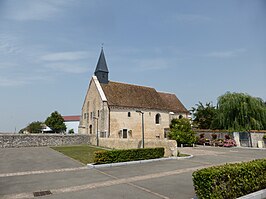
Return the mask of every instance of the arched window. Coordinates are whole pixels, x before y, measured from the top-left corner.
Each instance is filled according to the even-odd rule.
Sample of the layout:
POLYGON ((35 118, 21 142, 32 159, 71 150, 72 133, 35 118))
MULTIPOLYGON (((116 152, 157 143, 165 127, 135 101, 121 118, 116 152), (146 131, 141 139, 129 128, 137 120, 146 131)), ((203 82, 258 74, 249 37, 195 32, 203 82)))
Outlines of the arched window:
POLYGON ((182 119, 183 117, 183 115, 179 115, 179 119, 182 119))
POLYGON ((157 114, 156 114, 155 118, 155 122, 156 124, 160 124, 161 116, 159 113, 157 114))
POLYGON ((128 112, 128 117, 131 117, 131 112, 128 112))

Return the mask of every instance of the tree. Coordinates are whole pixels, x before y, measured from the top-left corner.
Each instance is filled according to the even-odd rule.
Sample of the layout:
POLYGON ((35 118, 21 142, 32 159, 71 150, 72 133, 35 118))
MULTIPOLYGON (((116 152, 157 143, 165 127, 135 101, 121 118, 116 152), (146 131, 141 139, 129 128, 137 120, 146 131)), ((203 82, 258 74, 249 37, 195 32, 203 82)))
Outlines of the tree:
POLYGON ((189 144, 189 145, 193 144, 196 140, 195 132, 193 131, 191 127, 190 120, 185 118, 180 118, 182 119, 173 119, 171 122, 170 129, 169 138, 172 139, 176 140, 179 147, 182 144, 189 144))
POLYGON ((49 127, 56 133, 61 133, 66 131, 66 125, 64 124, 64 120, 62 116, 56 111, 52 113, 51 114, 47 119, 46 118, 45 124, 49 127))
POLYGON ((266 106, 262 99, 253 97, 247 94, 241 93, 232 93, 228 92, 218 98, 217 109, 217 114, 215 119, 212 124, 217 128, 230 130, 235 131, 259 130, 266 129, 266 106))
POLYGON ((193 125, 198 128, 203 129, 210 129, 214 118, 216 114, 216 110, 215 106, 214 106, 210 103, 206 103, 205 107, 202 103, 203 102, 198 102, 200 103, 195 105, 198 107, 192 107, 192 111, 191 109, 193 116, 193 125))
POLYGON ((43 123, 39 121, 36 121, 32 122, 27 126, 25 130, 29 132, 30 133, 41 133, 43 128, 43 123))
POLYGON ((70 129, 68 132, 68 134, 74 134, 74 129, 70 129))

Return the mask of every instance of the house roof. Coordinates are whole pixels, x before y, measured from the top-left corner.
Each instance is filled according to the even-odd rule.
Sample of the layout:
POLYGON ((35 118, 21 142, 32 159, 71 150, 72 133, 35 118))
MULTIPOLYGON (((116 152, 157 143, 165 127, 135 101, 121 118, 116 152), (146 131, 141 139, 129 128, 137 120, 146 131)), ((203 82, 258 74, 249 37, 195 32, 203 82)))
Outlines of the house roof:
POLYGON ((166 111, 179 112, 188 112, 183 105, 176 97, 174 94, 170 94, 166 95, 167 93, 161 94, 154 89, 154 88, 123 83, 109 81, 108 84, 101 84, 102 87, 107 99, 109 106, 119 107, 138 108, 153 109, 166 111), (166 98, 168 99, 163 99, 166 98))
POLYGON ((78 115, 74 116, 62 116, 65 122, 68 121, 80 121, 80 116, 78 115))
POLYGON ((178 112, 187 113, 188 111, 178 98, 177 98, 175 94, 160 92, 158 92, 161 97, 164 101, 165 103, 168 107, 168 109, 174 112, 178 112))

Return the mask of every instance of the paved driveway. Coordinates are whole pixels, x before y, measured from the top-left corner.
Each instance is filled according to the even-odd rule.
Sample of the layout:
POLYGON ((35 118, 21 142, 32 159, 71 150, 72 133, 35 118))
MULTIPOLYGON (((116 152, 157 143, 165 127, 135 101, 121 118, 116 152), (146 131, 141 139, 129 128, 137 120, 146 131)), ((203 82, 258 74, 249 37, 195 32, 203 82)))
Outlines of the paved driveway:
POLYGON ((193 188, 192 179, 191 175, 193 171, 205 167, 228 162, 245 161, 260 158, 266 158, 266 150, 253 150, 237 148, 232 149, 205 147, 198 147, 196 148, 185 148, 179 149, 185 153, 190 153, 195 155, 193 158, 184 160, 171 160, 141 164, 99 169, 87 169, 77 162, 58 153, 48 148, 31 148, 9 149, 0 149, 1 156, 0 171, 0 198, 33 198, 33 192, 44 191, 51 191, 51 195, 43 196, 40 198, 94 198, 98 199, 109 198, 114 198, 118 199, 123 198, 146 198, 150 199, 163 198, 181 198, 179 199, 192 198, 195 194, 193 188), (26 157, 27 161, 23 161, 26 157))
POLYGON ((67 157, 60 153, 48 147, 27 147, 23 148, 0 148, 0 155, 1 159, 0 164, 0 173, 9 173, 16 172, 33 171, 42 170, 59 169, 75 167, 83 166, 82 164, 72 159, 67 157))

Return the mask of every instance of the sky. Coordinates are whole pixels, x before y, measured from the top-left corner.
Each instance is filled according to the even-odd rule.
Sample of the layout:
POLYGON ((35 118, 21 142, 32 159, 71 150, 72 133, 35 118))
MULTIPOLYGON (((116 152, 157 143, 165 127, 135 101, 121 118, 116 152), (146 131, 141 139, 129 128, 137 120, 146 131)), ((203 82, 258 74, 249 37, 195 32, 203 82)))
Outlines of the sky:
POLYGON ((53 111, 57 110, 63 115, 79 115, 88 86, 96 66, 102 45, 108 66, 110 80, 152 87, 159 91, 175 93, 188 110, 199 102, 212 102, 215 106, 218 97, 228 92, 242 92, 266 100, 266 1, 260 0, 132 0, 0 0, 0 132, 17 132, 33 121, 44 121, 53 111))

